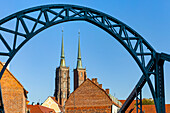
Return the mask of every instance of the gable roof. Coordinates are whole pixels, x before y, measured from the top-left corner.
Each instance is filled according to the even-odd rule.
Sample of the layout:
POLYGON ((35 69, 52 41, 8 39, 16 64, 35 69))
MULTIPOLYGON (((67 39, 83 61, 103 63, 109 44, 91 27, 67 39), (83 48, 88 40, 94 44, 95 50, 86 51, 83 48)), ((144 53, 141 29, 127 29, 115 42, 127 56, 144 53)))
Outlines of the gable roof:
POLYGON ((54 113, 56 112, 52 109, 39 105, 27 105, 27 109, 31 110, 30 111, 30 113, 50 113, 50 112, 54 113))
MULTIPOLYGON (((24 87, 23 86, 14 76, 8 69, 6 69, 4 70, 8 72, 6 73, 9 73, 17 82, 23 89, 24 87)), ((4 66, 2 62, 0 60, 0 70, 2 70, 3 66, 4 66)), ((4 73, 5 73, 5 72, 4 71, 4 73)), ((3 73, 3 75, 4 75, 4 74, 3 73)))
MULTIPOLYGON (((63 112, 63 108, 62 105, 59 104, 55 97, 49 96, 48 97, 43 103, 42 106, 45 106, 50 108, 50 107, 43 104, 46 103, 47 105, 48 101, 47 103, 45 102, 49 99, 52 99, 50 100, 55 101, 53 102, 57 104, 60 111, 63 112)), ((52 107, 52 109, 53 109, 53 108, 52 107)), ((54 108, 54 110, 55 110, 55 109, 54 108)))
POLYGON ((99 87, 99 85, 98 85, 92 81, 88 78, 86 79, 88 80, 98 87, 98 88, 104 92, 112 102, 113 104, 120 108, 120 106, 114 102, 113 101, 109 95, 103 88, 99 87))
POLYGON ((90 82, 91 83, 100 90, 107 96, 111 103, 117 106, 117 107, 121 107, 114 102, 113 101, 109 95, 107 94, 105 90, 100 87, 98 86, 100 85, 98 85, 92 81, 88 78, 87 77, 86 81, 83 82, 76 90, 71 93, 69 97, 66 101, 67 104, 67 100, 68 101, 71 96, 72 98, 72 94, 74 97, 74 93, 76 93, 82 86, 83 88, 83 86, 86 82, 90 82))
POLYGON ((50 96, 48 97, 52 98, 53 101, 59 105, 57 106, 61 109, 59 110, 63 112, 62 105, 59 104, 55 97, 50 96))
MULTIPOLYGON (((13 77, 15 81, 16 80, 17 83, 23 88, 25 97, 27 98, 28 91, 24 88, 22 84, 18 81, 12 73, 6 68, 4 73, 7 72, 10 76, 11 74, 12 79, 13 77)), ((4 66, 2 62, 0 60, 0 70, 2 70, 3 66, 4 66)), ((3 73, 3 75, 4 75, 4 74, 3 73)), ((2 75, 2 77, 3 77, 3 76, 2 75)), ((0 81, 1 81, 1 80, 0 79, 0 81)))

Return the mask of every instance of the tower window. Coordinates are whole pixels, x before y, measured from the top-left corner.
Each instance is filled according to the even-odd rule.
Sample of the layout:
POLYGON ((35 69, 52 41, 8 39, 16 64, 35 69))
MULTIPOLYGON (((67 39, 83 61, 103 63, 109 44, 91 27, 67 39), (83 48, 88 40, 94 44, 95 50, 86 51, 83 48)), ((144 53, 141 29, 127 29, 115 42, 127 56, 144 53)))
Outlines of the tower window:
POLYGON ((66 98, 66 94, 65 91, 63 97, 66 98))
POLYGON ((64 82, 64 88, 66 88, 66 82, 64 82))
POLYGON ((64 73, 64 78, 66 78, 66 73, 64 73))
POLYGON ((81 77, 83 77, 83 72, 81 72, 81 77))

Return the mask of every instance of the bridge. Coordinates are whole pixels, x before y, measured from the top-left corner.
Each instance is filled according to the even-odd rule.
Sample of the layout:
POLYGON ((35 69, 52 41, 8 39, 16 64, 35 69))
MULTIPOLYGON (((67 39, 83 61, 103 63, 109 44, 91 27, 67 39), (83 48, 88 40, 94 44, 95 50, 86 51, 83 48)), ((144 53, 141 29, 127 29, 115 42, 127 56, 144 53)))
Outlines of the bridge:
MULTIPOLYGON (((142 89, 145 84, 148 83, 155 105, 157 113, 165 113, 165 101, 164 78, 164 62, 166 61, 170 62, 170 55, 164 53, 160 53, 155 50, 144 38, 133 29, 126 25, 126 24, 111 16, 102 12, 89 8, 75 5, 59 4, 54 4, 50 5, 45 5, 31 8, 24 10, 18 12, 8 16, 0 20, 0 31, 6 32, 12 34, 13 34, 13 41, 12 45, 6 41, 8 37, 3 36, 0 32, 0 39, 5 47, 7 51, 0 51, 0 56, 4 56, 7 60, 3 68, 0 73, 0 80, 7 66, 19 50, 31 39, 36 35, 42 31, 50 27, 64 22, 75 21, 84 21, 88 22, 97 26, 105 31, 118 41, 130 54, 136 62, 141 70, 143 74, 138 82, 134 87, 133 91, 130 94, 125 102, 120 109, 119 113, 124 113, 127 109, 133 100, 136 99, 136 109, 137 113, 142 113, 142 89), (3 26, 4 24, 9 22, 14 19, 16 20, 12 29, 7 26, 3 26), (33 28, 30 29, 26 23, 25 20, 29 20, 34 23, 33 28), (38 12, 39 13, 38 17, 30 16, 29 14, 34 12, 38 12), (151 81, 149 76, 154 75, 155 86, 151 81), (18 42, 17 37, 22 37, 24 41, 18 42), (23 32, 19 32, 19 28, 23 27, 23 32), (45 20, 39 19, 44 15, 45 20), (135 46, 132 45, 132 41, 135 41, 135 46), (146 57, 149 58, 149 62, 146 62, 146 57), (53 15, 53 18, 49 18, 49 15, 53 15), (41 25, 41 27, 37 28, 38 25, 41 25)), ((4 112, 3 101, 1 101, 1 111, 4 112)), ((1 92, 0 93, 0 99, 3 100, 1 92)), ((1 87, 0 90, 1 91, 1 87)))

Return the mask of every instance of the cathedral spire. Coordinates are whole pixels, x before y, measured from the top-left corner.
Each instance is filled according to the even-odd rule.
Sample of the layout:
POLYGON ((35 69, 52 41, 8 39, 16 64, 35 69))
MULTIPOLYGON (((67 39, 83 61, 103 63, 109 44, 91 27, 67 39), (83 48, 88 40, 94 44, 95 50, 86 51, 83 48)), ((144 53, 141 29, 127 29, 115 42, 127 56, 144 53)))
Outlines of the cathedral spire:
POLYGON ((62 30, 62 42, 61 51, 61 55, 60 66, 65 67, 65 65, 66 67, 65 62, 64 49, 64 45, 63 36, 63 28, 62 30))
POLYGON ((77 68, 82 68, 81 53, 80 48, 80 31, 78 32, 79 36, 78 47, 78 53, 77 64, 77 68))

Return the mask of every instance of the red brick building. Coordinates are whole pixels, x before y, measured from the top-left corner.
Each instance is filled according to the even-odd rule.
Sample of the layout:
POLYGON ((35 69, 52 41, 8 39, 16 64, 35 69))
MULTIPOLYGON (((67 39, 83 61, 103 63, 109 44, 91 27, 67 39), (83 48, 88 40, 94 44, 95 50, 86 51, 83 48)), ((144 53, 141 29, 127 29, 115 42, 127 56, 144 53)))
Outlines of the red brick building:
POLYGON ((65 107, 65 112, 68 113, 84 113, 82 112, 91 113, 97 112, 100 113, 111 113, 112 111, 112 107, 113 105, 119 107, 121 106, 116 105, 112 100, 107 93, 108 92, 109 93, 108 89, 107 92, 101 87, 103 85, 99 85, 97 81, 97 79, 93 79, 93 81, 89 80, 91 79, 86 79, 86 81, 81 84, 70 96, 66 102, 65 107))
POLYGON ((74 68, 74 90, 75 90, 87 79, 86 68, 83 68, 82 63, 81 53, 80 46, 80 31, 79 33, 79 37, 78 46, 78 50, 77 65, 75 70, 74 68))
POLYGON ((74 112, 78 113, 82 113, 85 112, 90 113, 91 112, 109 113, 114 112, 112 113, 117 113, 118 109, 119 107, 120 109, 120 105, 121 104, 115 103, 119 101, 110 94, 109 93, 109 89, 106 90, 102 89, 102 84, 98 84, 97 79, 92 79, 92 82, 89 78, 88 80, 87 77, 86 68, 83 68, 82 63, 81 51, 80 46, 80 33, 79 31, 78 46, 78 50, 77 65, 75 69, 74 70, 74 91, 70 96, 70 84, 69 67, 66 66, 65 60, 64 49, 64 44, 63 37, 62 35, 61 55, 60 61, 60 65, 56 70, 55 89, 54 96, 58 102, 62 107, 63 110, 66 110, 63 112, 70 113, 74 112))
MULTIPOLYGON (((28 93, 24 88, 20 82, 16 79, 8 69, 6 69, 0 81, 1 82, 2 94, 3 101, 5 113, 25 113, 26 111, 26 105, 27 93, 28 93)), ((0 71, 3 67, 3 65, 0 61, 0 71)))

